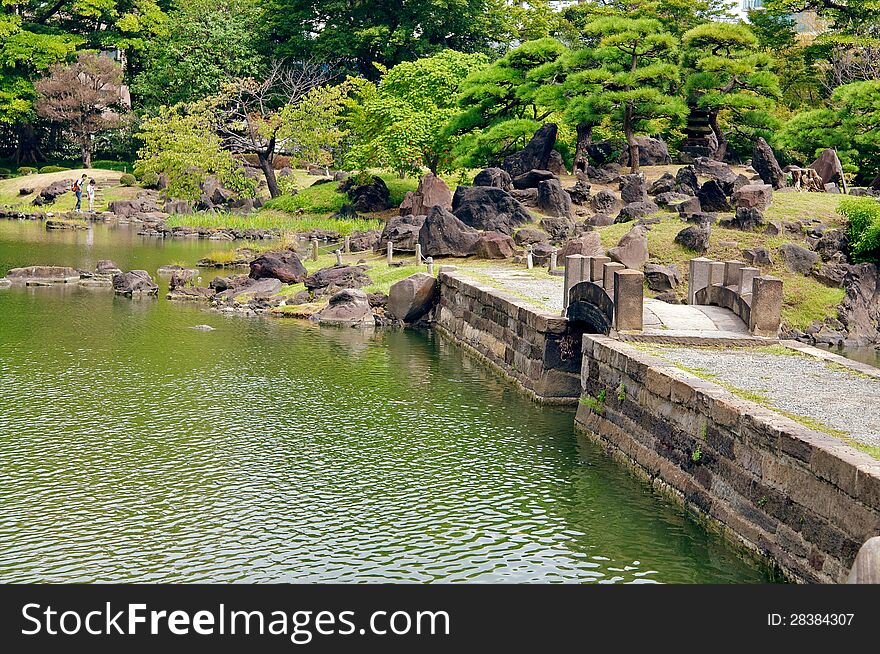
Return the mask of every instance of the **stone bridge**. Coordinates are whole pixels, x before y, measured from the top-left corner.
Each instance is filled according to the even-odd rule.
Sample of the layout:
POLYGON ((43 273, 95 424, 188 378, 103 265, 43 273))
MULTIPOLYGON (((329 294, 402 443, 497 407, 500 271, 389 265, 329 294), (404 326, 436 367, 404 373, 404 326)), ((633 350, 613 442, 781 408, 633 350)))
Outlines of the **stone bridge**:
POLYGON ((585 333, 614 335, 625 340, 645 340, 676 341, 707 338, 733 340, 747 340, 759 337, 776 339, 780 327, 782 299, 782 281, 776 278, 761 276, 759 270, 738 261, 719 262, 700 257, 692 260, 689 267, 688 305, 673 305, 644 297, 644 273, 611 261, 608 257, 571 255, 564 261, 563 313, 572 324, 585 333))

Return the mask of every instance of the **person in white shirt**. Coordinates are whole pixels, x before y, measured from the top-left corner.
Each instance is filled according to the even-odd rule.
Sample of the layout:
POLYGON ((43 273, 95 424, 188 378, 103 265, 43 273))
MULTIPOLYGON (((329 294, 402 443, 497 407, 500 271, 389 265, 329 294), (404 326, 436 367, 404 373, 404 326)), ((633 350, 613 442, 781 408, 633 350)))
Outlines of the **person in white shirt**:
POLYGON ((90 179, 88 185, 86 189, 88 198, 88 208, 89 212, 94 212, 94 201, 95 195, 96 183, 94 179, 90 179))

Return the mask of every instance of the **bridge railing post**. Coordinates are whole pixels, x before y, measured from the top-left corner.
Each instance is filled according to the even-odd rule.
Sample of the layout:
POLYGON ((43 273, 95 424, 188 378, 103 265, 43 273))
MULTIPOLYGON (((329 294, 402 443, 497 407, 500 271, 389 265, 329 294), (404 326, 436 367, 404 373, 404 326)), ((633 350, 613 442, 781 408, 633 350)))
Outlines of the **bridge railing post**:
POLYGON ((690 260, 689 266, 688 289, 688 304, 692 305, 695 304, 695 296, 698 291, 710 285, 711 275, 710 277, 712 260, 704 257, 698 257, 690 260))
POLYGON ((619 263, 612 262, 604 264, 603 269, 602 285, 605 290, 612 299, 614 298, 615 272, 625 269, 624 265, 619 263))
POLYGON ((742 278, 741 271, 745 265, 743 262, 733 260, 724 262, 724 280, 723 285, 732 289, 738 292, 740 287, 742 278))
POLYGON ((769 276, 762 276, 753 278, 752 287, 752 294, 749 321, 749 329, 752 334, 759 336, 777 337, 781 322, 781 312, 783 296, 783 283, 781 279, 769 276))
POLYGON ((581 280, 582 268, 584 258, 582 254, 568 255, 563 262, 564 268, 564 278, 563 309, 562 313, 564 316, 569 305, 569 295, 571 288, 581 280))
POLYGON ((611 262, 610 258, 603 256, 595 256, 590 258, 590 268, 588 280, 598 284, 601 286, 604 285, 604 265, 611 262))
POLYGON ((758 268, 750 267, 743 267, 740 271, 741 276, 740 285, 738 292, 741 297, 750 296, 752 295, 753 280, 760 275, 760 271, 758 268))
POLYGON ((629 269, 618 269, 613 271, 614 283, 613 291, 614 313, 614 326, 617 331, 641 331, 643 327, 643 318, 644 274, 640 271, 629 269))

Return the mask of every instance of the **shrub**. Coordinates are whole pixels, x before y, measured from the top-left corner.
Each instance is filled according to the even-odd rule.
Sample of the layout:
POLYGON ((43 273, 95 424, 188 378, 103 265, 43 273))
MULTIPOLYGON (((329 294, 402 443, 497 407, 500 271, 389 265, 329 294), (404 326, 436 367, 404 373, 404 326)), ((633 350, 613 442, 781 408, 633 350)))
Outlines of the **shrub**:
POLYGON ((52 173, 65 171, 70 170, 70 168, 62 166, 49 165, 43 167, 39 169, 39 172, 44 174, 48 173, 52 173))
POLYGON ((4 178, 9 177, 12 175, 12 171, 10 169, 6 168, 0 168, 0 178, 4 178))
POLYGON ((120 176, 120 185, 128 187, 133 186, 136 182, 136 178, 132 174, 126 173, 120 176))
POLYGON ((265 207, 292 213, 299 213, 323 215, 337 213, 348 199, 346 195, 338 191, 338 181, 304 188, 294 195, 282 195, 267 202, 265 207))
POLYGON ((18 173, 21 175, 30 175, 38 173, 38 169, 34 167, 22 166, 18 168, 18 173))
POLYGON ((875 262, 880 261, 880 202, 870 197, 849 197, 842 199, 838 207, 838 213, 847 218, 848 222, 847 234, 851 256, 854 261, 861 262, 875 262))
POLYGON ((108 160, 104 159, 92 160, 92 167, 96 168, 112 170, 125 173, 132 168, 132 164, 126 161, 108 160))
POLYGON ((152 171, 146 171, 142 176, 140 180, 144 187, 152 188, 156 187, 159 181, 159 176, 156 172, 152 171))

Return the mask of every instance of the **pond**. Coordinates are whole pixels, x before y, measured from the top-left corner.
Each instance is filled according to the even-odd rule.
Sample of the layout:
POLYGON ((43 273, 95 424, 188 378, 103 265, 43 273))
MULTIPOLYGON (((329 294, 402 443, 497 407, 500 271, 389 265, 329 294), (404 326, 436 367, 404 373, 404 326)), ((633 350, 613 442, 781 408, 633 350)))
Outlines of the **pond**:
MULTIPOLYGON (((163 299, 129 300, 103 290, 72 288, 0 289, 0 582, 767 582, 763 569, 740 559, 733 549, 573 433, 572 410, 538 407, 456 347, 429 332, 339 330, 292 322, 228 317, 191 306, 175 306, 163 299), (192 331, 197 324, 210 324, 215 332, 192 331)), ((219 244, 193 240, 166 242, 141 239, 130 230, 97 225, 89 233, 46 233, 39 223, 0 222, 0 276, 10 267, 39 263, 90 267, 100 258, 113 258, 124 268, 155 268, 170 262, 192 263, 219 244)))

